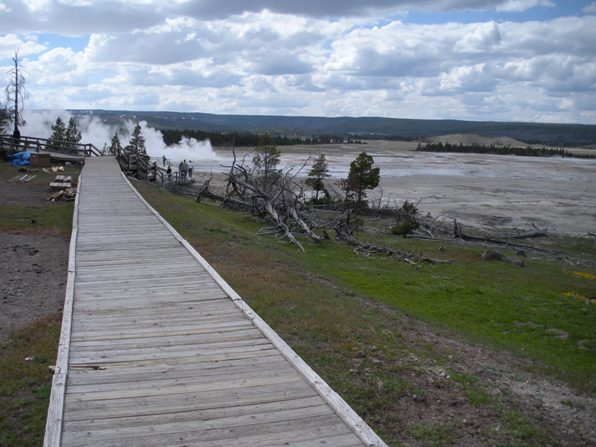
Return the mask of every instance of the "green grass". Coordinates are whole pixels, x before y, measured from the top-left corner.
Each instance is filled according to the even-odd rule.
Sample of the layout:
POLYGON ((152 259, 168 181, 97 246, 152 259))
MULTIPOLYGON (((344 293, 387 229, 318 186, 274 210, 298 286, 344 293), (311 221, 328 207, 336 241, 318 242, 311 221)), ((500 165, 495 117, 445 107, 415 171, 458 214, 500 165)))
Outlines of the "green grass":
MULTIPOLYGON (((503 262, 487 262, 480 259, 483 248, 450 246, 446 252, 438 252, 438 243, 398 239, 390 236, 372 236, 368 239, 436 257, 455 260, 454 264, 426 265, 418 270, 405 263, 377 258, 364 259, 353 254, 349 248, 331 241, 316 245, 307 242, 307 252, 302 254, 287 244, 253 234, 263 225, 252 217, 206 205, 195 204, 189 199, 175 198, 166 193, 156 194, 154 190, 144 189, 156 206, 166 214, 166 218, 187 237, 193 245, 206 248, 210 258, 217 262, 221 244, 236 251, 243 250, 243 255, 261 258, 266 263, 272 252, 300 275, 312 272, 342 286, 353 293, 394 307, 410 315, 456 332, 475 342, 511 352, 536 361, 536 367, 584 391, 596 394, 596 302, 588 303, 569 294, 596 297, 596 280, 585 279, 575 274, 578 269, 558 262, 539 259, 527 259, 525 269, 503 262), (157 200, 160 196, 167 201, 166 208, 157 200)), ((266 295, 266 291, 252 290, 239 280, 238 287, 248 288, 249 296, 266 295)), ((228 271, 229 278, 234 282, 235 271, 228 271)), ((278 274, 279 269, 273 266, 272 273, 278 274)), ((278 281, 272 276, 270 282, 278 281)))
POLYGON ((52 379, 52 373, 48 366, 54 365, 61 324, 59 315, 54 315, 40 320, 25 329, 15 332, 9 342, 0 345, 0 446, 25 447, 42 444, 52 379))
POLYGON ((0 213, 3 217, 0 220, 0 232, 36 233, 41 232, 48 234, 69 235, 71 230, 73 207, 73 203, 55 203, 51 207, 43 208, 26 208, 16 205, 0 205, 0 213))
POLYGON ((451 432, 452 428, 445 424, 436 423, 432 424, 417 423, 412 425, 408 429, 412 437, 416 440, 425 442, 425 445, 429 445, 435 447, 450 446, 454 444, 453 438, 451 432))
MULTIPOLYGON (((363 295, 396 307, 411 315, 456 331, 477 342, 508 350, 539 362, 538 366, 578 387, 592 393, 596 392, 596 306, 568 295, 572 293, 582 296, 596 296, 596 281, 582 278, 574 274, 575 269, 565 267, 559 263, 540 260, 528 260, 526 269, 501 262, 485 262, 480 260, 480 251, 470 248, 450 249, 448 255, 456 259, 455 264, 430 266, 418 270, 406 264, 377 259, 365 259, 342 255, 343 247, 335 246, 310 251, 310 261, 317 270, 329 273, 341 284, 363 295)), ((421 242, 410 242, 410 246, 420 251, 430 249, 421 242)))
MULTIPOLYGON (((73 207, 73 202, 51 202, 44 199, 41 203, 28 205, 17 200, 10 204, 0 204, 0 232, 39 233, 66 235, 70 235, 73 207)), ((58 173, 47 173, 38 168, 32 168, 32 173, 37 176, 30 182, 26 183, 14 182, 15 187, 21 189, 24 199, 28 194, 45 195, 49 196, 54 192, 48 186, 58 173)), ((4 162, 0 164, 0 181, 5 182, 17 175, 26 175, 23 173, 19 173, 17 169, 4 162)), ((69 167, 59 174, 69 175, 73 177, 73 185, 75 185, 80 171, 79 167, 69 167)))
MULTIPOLYGON (((397 239, 388 235, 378 235, 369 239, 433 256, 454 259, 456 263, 418 268, 392 260, 357 257, 350 248, 331 240, 318 245, 305 240, 306 254, 292 246, 255 233, 264 224, 250 216, 175 196, 148 185, 136 185, 149 201, 218 271, 269 324, 370 423, 385 441, 395 446, 408 437, 419 436, 432 442, 447 442, 450 438, 443 427, 419 428, 406 433, 396 427, 395 403, 416 387, 407 380, 408 370, 398 360, 412 350, 424 358, 441 359, 441 346, 413 345, 404 340, 401 332, 403 313, 425 321, 440 330, 446 330, 477 344, 503 349, 535 361, 535 368, 566 381, 580 390, 593 393, 595 388, 596 365, 593 347, 596 342, 596 306, 564 295, 569 291, 595 296, 595 282, 573 275, 574 270, 554 261, 527 259, 527 268, 480 260, 481 249, 448 246, 446 252, 439 252, 436 243, 397 239), (558 337, 551 329, 566 332, 567 338, 558 337)), ((514 445, 522 440, 529 445, 540 444, 546 438, 536 435, 540 430, 525 420, 507 413, 509 409, 493 399, 480 387, 468 383, 463 392, 472 405, 495 409, 502 417, 502 428, 514 445)))

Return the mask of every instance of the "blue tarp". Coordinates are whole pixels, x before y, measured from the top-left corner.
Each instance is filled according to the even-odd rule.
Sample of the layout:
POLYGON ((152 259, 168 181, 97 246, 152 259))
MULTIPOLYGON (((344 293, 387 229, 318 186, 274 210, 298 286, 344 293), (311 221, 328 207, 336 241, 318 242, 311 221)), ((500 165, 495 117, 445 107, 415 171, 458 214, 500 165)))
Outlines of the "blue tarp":
POLYGON ((9 155, 8 158, 12 161, 10 162, 13 167, 25 166, 29 166, 30 164, 30 160, 31 152, 27 151, 24 151, 9 155))

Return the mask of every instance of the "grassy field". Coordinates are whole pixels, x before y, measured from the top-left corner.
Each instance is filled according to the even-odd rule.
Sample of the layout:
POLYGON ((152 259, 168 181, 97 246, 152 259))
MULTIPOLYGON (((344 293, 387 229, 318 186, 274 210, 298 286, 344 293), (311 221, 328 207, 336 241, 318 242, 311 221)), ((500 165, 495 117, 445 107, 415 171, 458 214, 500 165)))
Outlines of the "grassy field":
MULTIPOLYGON (((461 429, 457 418, 439 423, 428 421, 396 427, 404 397, 425 393, 411 377, 420 368, 449 368, 448 353, 439 345, 407 337, 405 326, 419 322, 434 331, 443 331, 479 346, 487 346, 526 358, 530 368, 563 380, 583 393, 593 395, 596 389, 596 306, 590 298, 596 295, 595 271, 579 270, 556 261, 527 258, 525 269, 506 263, 481 261, 479 248, 452 246, 440 252, 438 243, 398 239, 388 234, 370 237, 376 241, 437 257, 453 259, 455 263, 417 268, 392 260, 358 257, 346 246, 330 241, 317 245, 307 242, 305 255, 287 244, 255 234, 262 224, 251 217, 171 195, 148 185, 139 185, 139 189, 153 206, 189 240, 262 317, 392 445, 399 445, 401 439, 424 440, 433 445, 449 445, 463 441, 457 437, 461 429), (412 357, 421 361, 407 362, 412 357)), ((489 421, 479 435, 496 441, 496 445, 540 445, 547 442, 549 429, 531 424, 519 411, 495 397, 474 375, 451 374, 445 386, 464 396, 471 407, 491 410, 496 425, 505 427, 497 436, 489 421)))
POLYGON ((61 324, 61 315, 57 314, 39 320, 24 329, 13 334, 9 342, 0 346, 0 446, 28 447, 42 444, 51 387, 52 373, 47 366, 55 364, 57 347, 61 324))

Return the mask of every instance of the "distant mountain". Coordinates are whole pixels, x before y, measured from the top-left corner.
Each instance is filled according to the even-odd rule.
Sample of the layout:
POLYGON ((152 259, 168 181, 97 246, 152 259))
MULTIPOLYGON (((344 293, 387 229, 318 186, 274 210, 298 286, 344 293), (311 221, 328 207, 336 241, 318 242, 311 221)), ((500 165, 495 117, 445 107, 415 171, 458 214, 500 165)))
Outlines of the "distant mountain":
POLYGON ((492 137, 508 137, 530 144, 540 144, 558 146, 586 146, 596 144, 596 125, 507 122, 494 122, 447 120, 428 120, 373 117, 329 117, 246 115, 221 115, 202 113, 83 110, 70 110, 75 115, 94 115, 108 124, 116 124, 124 119, 139 121, 144 120, 151 126, 159 129, 196 130, 231 132, 269 133, 274 134, 297 136, 335 135, 342 136, 351 135, 363 138, 390 139, 420 139, 450 134, 474 134, 492 137))

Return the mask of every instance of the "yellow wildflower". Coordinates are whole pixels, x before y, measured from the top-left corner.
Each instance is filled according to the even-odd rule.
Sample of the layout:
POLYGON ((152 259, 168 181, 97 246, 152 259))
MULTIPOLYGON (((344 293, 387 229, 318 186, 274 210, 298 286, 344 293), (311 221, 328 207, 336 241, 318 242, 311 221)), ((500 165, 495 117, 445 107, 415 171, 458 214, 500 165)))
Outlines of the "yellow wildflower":
POLYGON ((574 271, 576 272, 572 272, 577 276, 588 280, 594 280, 596 279, 596 275, 593 274, 588 272, 574 271))

